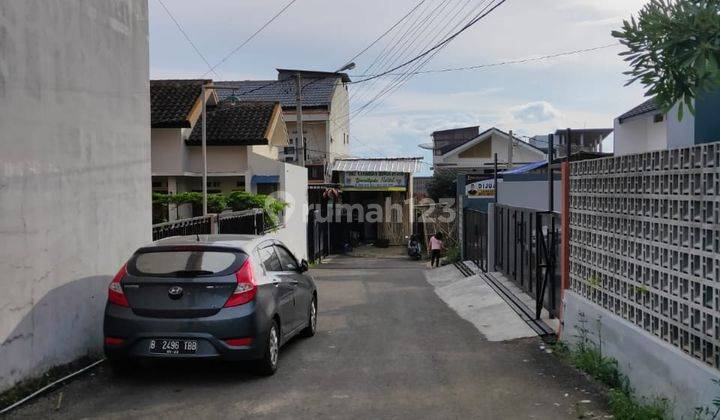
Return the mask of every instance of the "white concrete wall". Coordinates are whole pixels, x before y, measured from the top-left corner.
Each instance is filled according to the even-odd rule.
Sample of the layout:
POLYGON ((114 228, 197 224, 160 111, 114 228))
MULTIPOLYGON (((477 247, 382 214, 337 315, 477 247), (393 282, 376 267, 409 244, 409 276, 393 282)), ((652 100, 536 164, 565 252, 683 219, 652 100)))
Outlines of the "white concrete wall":
POLYGON ((27 0, 0 3, 0 198, 0 346, 0 391, 30 376, 38 375, 54 365, 66 363, 84 354, 100 352, 102 341, 102 316, 109 281, 135 249, 151 240, 151 183, 147 0, 83 1, 27 0))
POLYGON ((717 386, 711 380, 720 380, 720 372, 690 358, 679 349, 653 336, 627 321, 607 311, 576 293, 569 290, 565 291, 563 316, 564 324, 562 340, 574 345, 578 342, 577 331, 583 326, 581 320, 585 320, 585 326, 589 331, 589 338, 598 344, 602 334, 602 347, 603 355, 618 360, 619 370, 628 376, 634 389, 642 395, 650 398, 659 397, 669 398, 674 410, 674 418, 692 418, 694 407, 712 407, 712 400, 717 397, 717 386))
MULTIPOLYGON (((207 146, 207 163, 208 173, 244 173, 248 168, 248 159, 247 146, 207 146)), ((202 148, 199 146, 187 146, 188 160, 188 165, 186 170, 197 173, 202 173, 203 169, 202 154, 202 148)))
POLYGON ((151 155, 152 163, 151 165, 152 173, 156 175, 178 175, 184 173, 187 158, 186 153, 186 148, 182 134, 182 129, 176 128, 153 128, 151 131, 151 155))
MULTIPOLYGON (((498 204, 512 206, 542 210, 548 210, 548 184, 547 180, 537 181, 505 181, 501 179, 498 182, 498 204)), ((554 180, 554 212, 561 212, 562 208, 562 184, 561 180, 554 180)))
POLYGON ((686 109, 682 120, 678 120, 677 105, 665 114, 662 122, 654 122, 654 113, 645 114, 623 121, 621 125, 616 118, 614 122, 614 155, 625 155, 660 150, 690 147, 695 144, 695 117, 686 109))
POLYGON ((302 259, 307 259, 307 225, 308 203, 308 182, 307 169, 296 165, 283 163, 279 178, 280 178, 279 192, 277 198, 287 201, 290 205, 284 215, 284 227, 271 235, 285 243, 297 258, 302 259))
POLYGON ((330 153, 329 160, 332 162, 337 158, 341 156, 348 156, 350 139, 349 134, 349 97, 347 87, 338 81, 331 103, 331 110, 329 122, 329 136, 332 141, 328 144, 330 153))
POLYGON ((668 130, 666 121, 658 122, 654 122, 652 113, 647 114, 623 121, 621 125, 617 118, 614 123, 614 146, 613 151, 616 156, 647 152, 651 151, 667 149, 668 130))
POLYGON ((679 120, 677 116, 678 105, 675 105, 666 116, 667 124, 667 147, 670 149, 689 147, 695 145, 695 117, 686 108, 685 110, 683 119, 679 120))

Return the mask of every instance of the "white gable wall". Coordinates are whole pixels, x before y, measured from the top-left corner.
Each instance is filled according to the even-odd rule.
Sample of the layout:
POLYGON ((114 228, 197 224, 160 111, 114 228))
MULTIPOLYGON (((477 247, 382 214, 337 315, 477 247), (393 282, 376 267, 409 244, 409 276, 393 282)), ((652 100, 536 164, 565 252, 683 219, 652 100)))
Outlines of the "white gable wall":
POLYGON ((666 121, 656 122, 653 121, 653 114, 645 114, 634 118, 623 121, 621 125, 617 118, 614 123, 614 148, 613 150, 615 155, 625 155, 663 149, 667 149, 667 126, 666 121))
MULTIPOLYGON (((461 158, 462 151, 457 151, 465 148, 463 146, 451 152, 450 156, 434 156, 434 164, 439 165, 445 164, 449 167, 456 167, 491 168, 494 161, 494 154, 497 153, 499 163, 504 163, 508 162, 508 138, 498 133, 493 133, 490 139, 483 140, 483 142, 491 141, 491 145, 490 156, 486 158, 461 158)), ((545 154, 540 151, 519 143, 521 141, 516 141, 513 153, 513 163, 525 163, 536 162, 547 158, 545 154)), ((467 149, 474 147, 475 146, 471 146, 467 149)))
POLYGON ((620 123, 616 118, 614 122, 614 155, 625 155, 660 150, 688 147, 694 144, 695 134, 695 120, 693 115, 686 111, 682 121, 677 118, 677 105, 666 114, 662 122, 654 122, 654 116, 659 112, 651 112, 631 118, 620 123))

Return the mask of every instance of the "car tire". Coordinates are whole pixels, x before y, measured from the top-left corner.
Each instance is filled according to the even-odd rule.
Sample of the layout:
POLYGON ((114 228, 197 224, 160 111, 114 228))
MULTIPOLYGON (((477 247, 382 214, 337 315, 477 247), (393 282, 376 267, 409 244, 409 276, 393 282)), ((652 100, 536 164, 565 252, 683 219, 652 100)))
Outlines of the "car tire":
POLYGON ((307 327, 302 330, 300 334, 304 337, 311 337, 316 334, 317 324, 317 298, 313 297, 311 304, 308 310, 308 322, 307 327))
POLYGON ((267 335, 266 350, 264 356, 258 361, 255 370, 258 374, 265 376, 271 376, 277 371, 279 355, 280 339, 279 327, 276 322, 273 322, 267 335))

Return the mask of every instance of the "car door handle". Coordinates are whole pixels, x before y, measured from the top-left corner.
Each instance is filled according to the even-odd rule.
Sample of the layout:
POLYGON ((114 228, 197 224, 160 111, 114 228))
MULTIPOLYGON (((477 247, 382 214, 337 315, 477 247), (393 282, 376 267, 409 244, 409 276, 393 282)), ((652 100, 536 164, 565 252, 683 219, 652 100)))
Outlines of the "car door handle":
POLYGON ((299 282, 296 280, 289 280, 288 283, 292 285, 297 285, 299 282))
POLYGON ((273 281, 272 282, 275 287, 279 287, 281 283, 282 282, 278 279, 273 279, 273 281))

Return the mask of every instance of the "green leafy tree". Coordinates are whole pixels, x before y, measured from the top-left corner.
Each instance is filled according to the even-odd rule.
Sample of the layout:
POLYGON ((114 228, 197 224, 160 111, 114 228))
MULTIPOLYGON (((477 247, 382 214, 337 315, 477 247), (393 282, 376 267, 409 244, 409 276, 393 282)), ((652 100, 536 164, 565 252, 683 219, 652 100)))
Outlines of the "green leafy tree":
POLYGON ((632 68, 624 74, 631 76, 627 84, 639 81, 646 89, 646 96, 654 96, 657 104, 664 112, 668 112, 674 105, 678 104, 678 117, 682 119, 685 106, 694 114, 693 100, 703 93, 713 91, 720 83, 720 0, 653 0, 640 10, 638 16, 624 21, 621 30, 611 32, 628 50, 621 54, 632 68))
POLYGON ((428 183, 427 190, 428 196, 437 202, 441 198, 456 197, 456 181, 457 175, 455 171, 449 170, 436 170, 433 175, 432 179, 428 183))

